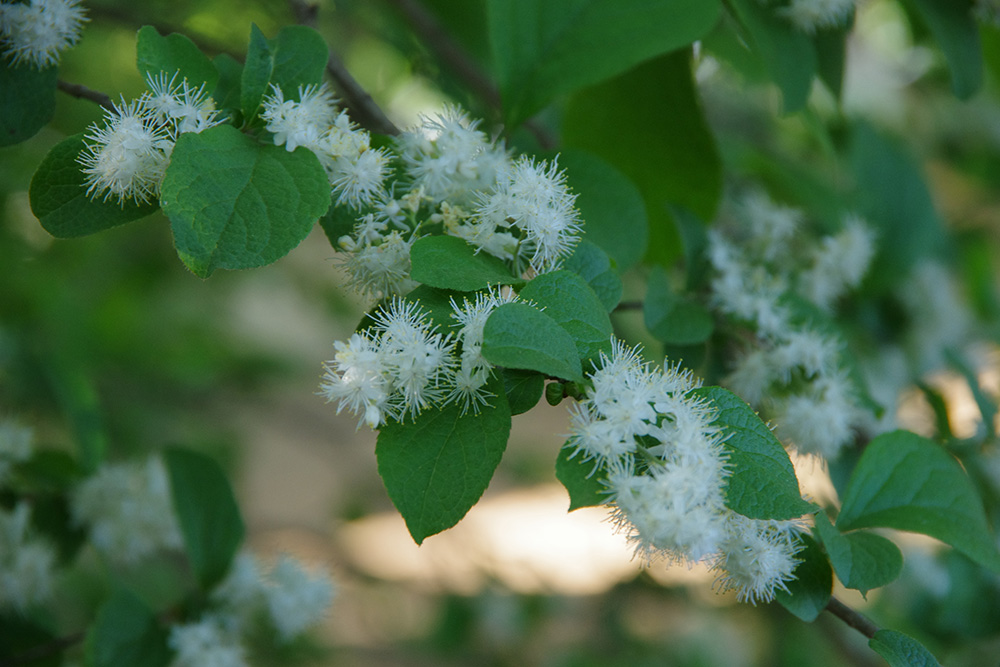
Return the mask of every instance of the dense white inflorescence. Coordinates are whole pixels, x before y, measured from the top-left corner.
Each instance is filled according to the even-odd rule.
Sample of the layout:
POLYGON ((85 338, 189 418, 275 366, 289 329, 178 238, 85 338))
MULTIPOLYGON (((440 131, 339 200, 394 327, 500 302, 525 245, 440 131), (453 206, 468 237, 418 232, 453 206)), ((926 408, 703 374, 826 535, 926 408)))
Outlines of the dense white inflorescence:
POLYGON ((21 613, 28 611, 32 606, 45 602, 52 594, 56 554, 54 548, 45 540, 34 535, 30 525, 31 509, 26 501, 21 501, 10 512, 0 511, 0 611, 8 609, 21 613))
POLYGON ((71 47, 78 41, 82 24, 86 21, 85 10, 78 0, 31 0, 27 2, 10 2, 0 4, 0 53, 16 65, 24 64, 37 69, 45 69, 58 64, 61 52, 71 47))

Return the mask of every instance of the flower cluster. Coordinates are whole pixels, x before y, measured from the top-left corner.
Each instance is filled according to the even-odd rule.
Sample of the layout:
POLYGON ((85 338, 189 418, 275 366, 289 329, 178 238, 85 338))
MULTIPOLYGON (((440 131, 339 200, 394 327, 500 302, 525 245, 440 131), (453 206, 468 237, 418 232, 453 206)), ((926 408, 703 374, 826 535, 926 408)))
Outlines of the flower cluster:
POLYGON ((973 7, 973 13, 976 18, 986 23, 996 26, 1000 26, 1000 1, 996 0, 975 0, 973 7))
POLYGON ((183 545, 181 534, 174 514, 165 466, 159 457, 152 456, 143 463, 129 462, 104 465, 75 488, 72 495, 71 511, 74 523, 87 529, 90 540, 101 554, 118 564, 132 565, 162 550, 179 551, 183 545))
POLYGON ((25 461, 31 456, 32 450, 33 432, 31 428, 23 425, 12 419, 0 421, 0 487, 5 482, 10 473, 12 466, 25 461))
POLYGON ((764 193, 752 192, 741 201, 734 216, 739 224, 720 225, 710 234, 709 257, 715 272, 712 282, 712 301, 718 310, 752 332, 745 349, 739 354, 725 383, 753 406, 764 410, 776 423, 779 434, 802 452, 833 460, 866 418, 844 359, 844 345, 840 338, 799 313, 801 303, 819 313, 831 314, 838 300, 860 283, 875 253, 874 234, 860 218, 848 216, 837 234, 815 238, 809 234, 801 211, 775 204, 764 193))
POLYGON ((6 512, 0 509, 0 611, 7 609, 23 612, 49 598, 52 591, 53 571, 56 560, 56 552, 48 542, 34 535, 30 525, 30 506, 23 501, 16 505, 12 511, 6 512))
POLYGON ((127 104, 124 99, 107 113, 104 126, 92 126, 86 137, 86 146, 77 159, 85 176, 88 197, 114 198, 122 206, 127 201, 146 203, 158 197, 173 148, 179 135, 188 132, 200 132, 221 122, 211 97, 203 85, 195 88, 185 79, 177 80, 177 75, 162 73, 147 77, 148 92, 127 104))
POLYGON ((27 2, 0 3, 0 52, 15 65, 24 64, 39 69, 45 69, 58 64, 61 52, 74 45, 79 39, 82 23, 86 21, 85 11, 78 0, 31 0, 27 2))
POLYGON ((371 326, 353 334, 347 342, 335 341, 335 358, 327 362, 319 393, 329 401, 338 401, 338 413, 346 408, 360 417, 361 422, 375 429, 388 419, 399 421, 418 415, 423 409, 456 403, 465 411, 478 412, 492 395, 485 388, 494 367, 482 356, 483 332, 487 318, 498 306, 518 299, 513 292, 492 289, 477 293, 472 301, 465 297, 462 304, 451 301, 454 334, 441 334, 416 303, 396 298, 374 312, 371 326))
POLYGON ((217 667, 244 667, 249 664, 244 641, 255 628, 255 624, 261 621, 275 630, 282 642, 290 641, 321 620, 328 610, 335 594, 333 582, 324 572, 308 572, 295 558, 283 554, 268 572, 264 572, 259 562, 252 554, 244 552, 237 555, 227 576, 211 593, 209 608, 195 621, 171 627, 168 643, 176 654, 171 667, 201 667, 208 664, 217 667))
POLYGON ((707 562, 720 572, 721 588, 738 590, 739 599, 752 602, 772 600, 776 590, 784 589, 798 561, 794 558, 800 547, 795 538, 800 528, 796 522, 754 521, 734 513, 725 506, 724 489, 730 470, 723 444, 727 433, 715 423, 714 404, 690 393, 699 385, 691 375, 675 366, 652 367, 642 360, 639 352, 614 339, 611 356, 604 355, 589 379, 592 384, 583 399, 572 406, 570 445, 576 448, 575 454, 606 473, 609 505, 614 507, 614 519, 646 561, 661 557, 677 563, 707 562))
POLYGON ((505 261, 517 275, 527 270, 540 273, 557 269, 578 243, 582 229, 574 197, 558 164, 521 157, 512 161, 503 145, 492 141, 461 111, 451 106, 435 117, 425 119, 419 128, 401 133, 394 143, 400 167, 397 177, 384 187, 370 190, 370 196, 347 202, 361 209, 351 234, 342 236, 337 243, 347 256, 343 261, 353 286, 377 299, 405 293, 415 285, 409 278, 409 249, 417 238, 438 232, 461 238, 481 251, 505 261))
MULTIPOLYGON (((789 0, 789 2, 776 8, 777 13, 786 18, 798 29, 805 33, 812 34, 819 30, 837 28, 845 25, 855 10, 856 0, 789 0)), ((759 0, 765 4, 773 4, 775 0, 759 0)))

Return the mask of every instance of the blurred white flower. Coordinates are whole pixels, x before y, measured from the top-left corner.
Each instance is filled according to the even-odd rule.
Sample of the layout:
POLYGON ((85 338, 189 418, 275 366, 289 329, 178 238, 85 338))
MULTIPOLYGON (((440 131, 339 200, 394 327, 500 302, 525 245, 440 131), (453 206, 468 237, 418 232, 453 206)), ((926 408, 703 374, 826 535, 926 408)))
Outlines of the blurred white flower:
POLYGON ((0 511, 0 610, 11 609, 17 612, 24 612, 34 605, 44 602, 51 596, 56 553, 48 542, 34 536, 30 528, 30 506, 22 500, 11 512, 0 511))
POLYGON ((57 64, 62 51, 72 46, 78 41, 82 24, 86 21, 85 10, 78 0, 31 0, 25 3, 13 2, 0 4, 0 51, 15 65, 25 63, 40 70, 57 64))

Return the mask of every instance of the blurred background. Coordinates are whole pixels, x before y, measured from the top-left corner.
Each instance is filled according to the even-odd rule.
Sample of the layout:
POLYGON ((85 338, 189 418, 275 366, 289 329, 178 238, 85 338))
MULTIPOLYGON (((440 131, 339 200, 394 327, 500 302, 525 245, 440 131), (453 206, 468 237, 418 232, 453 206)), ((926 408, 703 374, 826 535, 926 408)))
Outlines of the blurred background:
MULTIPOLYGON (((195 447, 219 459, 230 473, 248 529, 249 548, 267 559, 285 551, 332 572, 340 591, 321 631, 279 655, 257 654, 259 664, 382 665, 708 666, 881 664, 861 636, 831 617, 806 625, 775 604, 754 608, 712 591, 712 575, 702 568, 639 563, 599 508, 566 513, 568 498, 554 477, 553 462, 568 430, 566 408, 541 404, 516 420, 508 450, 486 495, 457 527, 415 546, 377 476, 373 434, 316 397, 322 362, 333 355, 332 341, 347 338, 369 304, 347 290, 334 251, 320 229, 276 264, 249 272, 219 272, 205 282, 186 271, 174 252, 168 221, 160 214, 86 238, 55 241, 41 228, 27 204, 31 174, 51 146, 102 117, 96 104, 61 95, 55 120, 30 141, 0 151, 0 411, 35 427, 41 447, 70 448, 76 437, 106 438, 111 459, 135 458, 172 443, 195 447)), ((1000 112, 995 78, 972 100, 959 102, 950 93, 941 58, 894 0, 862 2, 848 50, 842 109, 905 137, 924 167, 938 210, 976 248, 995 236, 1000 219, 1000 112)), ((333 51, 398 126, 405 127, 455 101, 497 132, 498 109, 440 63, 395 0, 340 0, 319 5, 318 26, 333 51)), ((917 632, 948 665, 995 664, 1000 645, 1000 585, 956 555, 934 560, 934 543, 896 535, 907 558, 903 578, 863 599, 853 591, 837 591, 842 600, 901 630, 917 632), (964 573, 964 588, 948 585, 964 573)), ((135 32, 142 24, 187 34, 208 53, 244 54, 251 21, 269 36, 296 18, 283 2, 161 0, 144 3, 88 2, 91 19, 78 46, 63 56, 60 78, 130 100, 145 88, 135 68, 135 32)), ((802 161, 830 158, 825 128, 839 112, 831 95, 817 83, 807 112, 782 117, 774 88, 756 84, 704 48, 695 54, 699 91, 723 158, 736 168, 742 143, 766 146, 802 161)), ((485 72, 490 71, 483 2, 428 0, 423 3, 485 72)), ((945 372, 930 379, 948 398, 955 431, 975 432, 979 412, 967 385, 945 372)), ((107 585, 86 569, 62 584, 84 602, 63 611, 67 631, 77 630, 107 585)), ((916 389, 896 407, 903 425, 924 433, 932 429, 933 413, 916 389)), ((796 460, 804 491, 816 500, 836 496, 822 465, 796 460)), ((166 568, 132 575, 149 601, 169 599, 173 575, 166 568)), ((641 333, 641 314, 627 313, 613 320, 626 337, 660 349, 641 333)), ((1000 391, 995 350, 984 345, 981 386, 1000 391)), ((643 276, 626 274, 626 300, 642 298, 643 276)), ((558 138, 558 104, 537 121, 558 138)), ((510 145, 530 151, 536 147, 532 135, 518 131, 510 145)), ((1000 54, 998 34, 983 29, 987 53, 1000 54)))

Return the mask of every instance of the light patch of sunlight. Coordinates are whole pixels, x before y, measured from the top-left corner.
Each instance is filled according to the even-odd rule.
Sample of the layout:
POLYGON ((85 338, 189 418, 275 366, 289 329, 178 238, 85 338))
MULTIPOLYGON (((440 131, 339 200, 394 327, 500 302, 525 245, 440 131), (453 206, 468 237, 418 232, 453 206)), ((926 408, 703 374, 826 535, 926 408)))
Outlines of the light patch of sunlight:
POLYGON ((4 215, 13 232, 19 235, 32 248, 41 251, 51 245, 54 239, 40 224, 31 211, 28 193, 24 191, 10 193, 4 207, 4 215))

